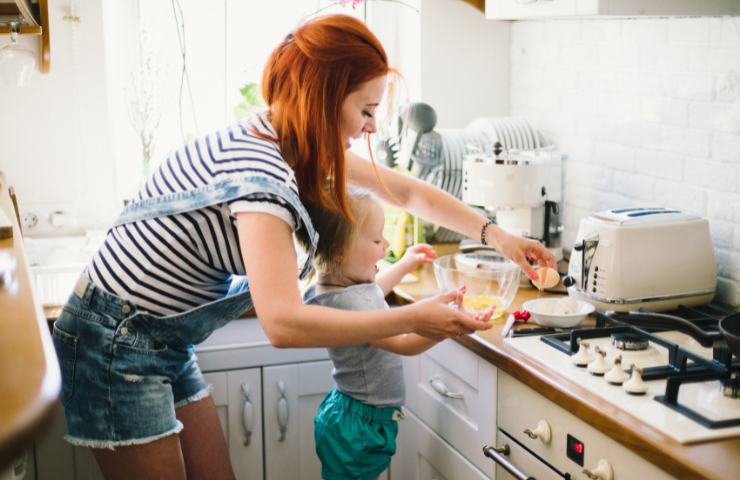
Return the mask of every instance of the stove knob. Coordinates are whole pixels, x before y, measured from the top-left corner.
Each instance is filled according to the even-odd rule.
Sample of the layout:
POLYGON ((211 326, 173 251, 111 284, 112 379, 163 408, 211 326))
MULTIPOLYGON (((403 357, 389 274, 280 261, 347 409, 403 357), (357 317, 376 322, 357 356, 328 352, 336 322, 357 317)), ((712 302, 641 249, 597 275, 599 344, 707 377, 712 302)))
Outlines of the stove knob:
POLYGON ((578 349, 576 353, 571 356, 571 362, 575 365, 579 367, 586 367, 593 359, 593 355, 589 352, 589 348, 590 344, 578 337, 577 341, 578 345, 578 349))
POLYGON ((610 369, 605 361, 606 351, 602 350, 597 345, 594 349, 595 353, 594 359, 588 364, 587 369, 590 374, 597 376, 603 376, 610 369))
POLYGON ((599 459, 596 468, 591 470, 587 469, 583 469, 582 473, 586 475, 589 479, 594 480, 613 480, 613 470, 611 466, 607 461, 603 459, 599 459))
POLYGON ((535 439, 539 438, 544 444, 549 444, 551 440, 551 430, 550 426, 547 421, 543 420, 539 420, 536 428, 532 430, 526 428, 523 433, 527 435, 530 439, 535 439))
POLYGON ((642 395, 646 393, 648 389, 647 385, 642 379, 642 374, 643 372, 641 368, 637 368, 633 363, 631 366, 631 375, 629 379, 625 381, 622 385, 623 389, 628 393, 634 395, 642 395))

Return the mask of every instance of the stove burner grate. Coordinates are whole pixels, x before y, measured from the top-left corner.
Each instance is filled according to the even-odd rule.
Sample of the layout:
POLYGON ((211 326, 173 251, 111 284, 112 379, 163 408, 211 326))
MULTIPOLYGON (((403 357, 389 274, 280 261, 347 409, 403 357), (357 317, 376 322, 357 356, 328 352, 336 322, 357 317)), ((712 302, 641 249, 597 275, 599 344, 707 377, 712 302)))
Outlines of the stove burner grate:
POLYGON ((680 413, 690 418, 700 424, 711 429, 715 429, 740 426, 740 418, 736 418, 717 420, 713 420, 705 416, 691 408, 681 404, 678 400, 679 390, 680 386, 684 384, 702 382, 716 380, 724 381, 729 380, 726 373, 699 373, 676 376, 668 378, 664 395, 656 396, 655 400, 680 413))
MULTIPOLYGON (((578 339, 587 339, 608 337, 627 338, 627 343, 655 343, 668 350, 668 365, 644 368, 642 378, 646 381, 661 379, 667 379, 664 395, 656 396, 655 400, 710 429, 740 426, 740 418, 713 420, 678 401, 680 386, 686 384, 719 380, 724 395, 734 398, 740 397, 740 359, 734 360, 729 348, 714 348, 712 359, 705 358, 653 333, 667 330, 634 326, 612 318, 602 312, 595 312, 596 328, 577 329, 567 332, 540 336, 541 341, 568 355, 573 355, 578 349, 578 339)), ((670 314, 687 319, 707 332, 718 332, 718 322, 730 312, 709 304, 698 307, 680 307, 670 314)))

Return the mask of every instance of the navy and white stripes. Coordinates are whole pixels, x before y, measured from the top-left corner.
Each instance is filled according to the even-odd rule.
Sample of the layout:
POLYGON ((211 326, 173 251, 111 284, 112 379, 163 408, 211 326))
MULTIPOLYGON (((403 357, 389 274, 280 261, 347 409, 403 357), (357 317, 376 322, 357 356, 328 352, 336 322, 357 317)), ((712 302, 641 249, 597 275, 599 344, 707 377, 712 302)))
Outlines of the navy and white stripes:
MULTIPOLYGON (((269 213, 283 219, 295 230, 299 225, 299 220, 289 205, 280 197, 266 193, 257 193, 228 202, 183 213, 124 224, 110 229, 105 241, 88 266, 88 274, 93 283, 111 293, 129 300, 142 309, 158 315, 179 313, 224 296, 229 289, 232 275, 245 275, 238 241, 234 213, 247 211, 269 213)), ((265 176, 288 184, 290 189, 298 193, 294 173, 284 160, 276 144, 254 134, 252 129, 275 138, 276 134, 264 115, 260 114, 241 124, 201 137, 172 152, 148 180, 137 196, 141 200, 172 193, 187 192, 235 176, 265 176)))

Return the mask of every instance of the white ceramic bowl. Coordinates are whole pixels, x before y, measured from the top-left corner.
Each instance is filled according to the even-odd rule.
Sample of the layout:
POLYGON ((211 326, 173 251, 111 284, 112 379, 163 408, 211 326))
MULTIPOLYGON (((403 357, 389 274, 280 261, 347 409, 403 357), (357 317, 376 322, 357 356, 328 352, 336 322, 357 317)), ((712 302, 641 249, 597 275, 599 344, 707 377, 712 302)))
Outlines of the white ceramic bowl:
POLYGON ((591 304, 587 302, 573 299, 569 297, 563 297, 561 298, 546 298, 530 300, 523 303, 522 308, 530 312, 535 322, 540 325, 550 327, 564 328, 575 327, 583 321, 585 317, 594 311, 595 307, 591 304))

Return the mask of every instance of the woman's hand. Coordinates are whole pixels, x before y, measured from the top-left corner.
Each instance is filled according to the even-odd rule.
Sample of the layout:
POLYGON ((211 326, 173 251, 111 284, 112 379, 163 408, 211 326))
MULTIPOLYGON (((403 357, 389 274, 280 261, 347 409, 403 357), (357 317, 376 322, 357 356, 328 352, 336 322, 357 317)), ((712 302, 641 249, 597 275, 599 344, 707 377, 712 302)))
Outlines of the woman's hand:
POLYGON ((518 264, 529 278, 536 274, 529 262, 533 262, 542 267, 546 266, 553 268, 557 268, 557 262, 555 256, 542 245, 539 241, 525 238, 507 233, 494 225, 489 225, 489 229, 496 228, 494 245, 497 250, 512 261, 518 264))
POLYGON ((487 330, 492 326, 488 321, 493 313, 493 309, 489 309, 474 316, 467 313, 461 308, 464 289, 450 291, 417 302, 412 305, 405 307, 414 312, 412 316, 412 331, 419 335, 436 340, 441 340, 452 337, 457 337, 480 330, 487 330))

